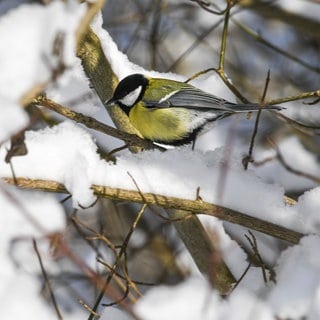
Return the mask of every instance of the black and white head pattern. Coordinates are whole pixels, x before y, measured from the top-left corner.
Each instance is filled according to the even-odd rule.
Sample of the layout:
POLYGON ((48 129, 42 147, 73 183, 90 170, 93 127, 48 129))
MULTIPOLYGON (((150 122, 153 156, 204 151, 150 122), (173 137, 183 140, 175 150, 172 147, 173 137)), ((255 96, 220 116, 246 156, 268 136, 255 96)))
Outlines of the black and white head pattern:
POLYGON ((144 75, 138 74, 133 74, 121 80, 116 89, 112 98, 113 102, 116 102, 125 107, 132 107, 135 103, 141 99, 148 83, 148 79, 143 76, 144 75))

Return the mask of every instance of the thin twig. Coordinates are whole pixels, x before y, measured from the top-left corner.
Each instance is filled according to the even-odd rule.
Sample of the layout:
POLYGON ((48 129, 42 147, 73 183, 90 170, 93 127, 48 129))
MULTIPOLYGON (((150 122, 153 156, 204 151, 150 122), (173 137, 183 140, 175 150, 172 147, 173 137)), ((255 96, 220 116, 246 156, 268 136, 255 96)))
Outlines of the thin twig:
POLYGON ((221 10, 220 9, 214 10, 209 8, 210 5, 217 7, 214 3, 206 2, 202 0, 190 0, 197 3, 201 8, 210 13, 217 15, 223 15, 228 9, 228 5, 225 9, 221 10))
POLYGON ((124 144, 124 145, 113 149, 109 152, 107 153, 106 158, 106 159, 110 159, 112 155, 120 151, 127 149, 129 146, 128 144, 124 144))
POLYGON ((219 66, 219 70, 224 70, 225 60, 226 47, 227 43, 228 27, 229 23, 231 6, 229 2, 228 1, 227 7, 225 11, 224 23, 223 27, 223 31, 222 35, 220 51, 219 66))
POLYGON ((215 70, 222 80, 227 86, 243 103, 247 103, 249 102, 231 82, 229 78, 227 76, 225 72, 225 58, 227 42, 228 28, 230 16, 230 12, 232 5, 228 2, 228 7, 225 15, 224 22, 223 31, 222 35, 220 52, 219 63, 219 68, 215 70))
POLYGON ((290 118, 281 113, 270 110, 269 112, 273 113, 274 114, 296 129, 306 134, 316 136, 320 135, 320 132, 316 132, 316 130, 320 130, 320 127, 318 126, 311 125, 307 124, 305 124, 296 120, 290 118))
POLYGON ((320 96, 320 90, 316 90, 314 91, 306 92, 291 96, 280 98, 275 99, 267 101, 266 102, 265 104, 268 105, 275 105, 288 102, 306 99, 309 98, 319 98, 320 96))
POLYGON ((279 148, 273 140, 269 138, 268 140, 269 142, 273 147, 276 151, 276 154, 277 158, 286 170, 296 175, 313 181, 317 183, 320 183, 320 177, 318 177, 313 175, 294 168, 286 162, 279 148))
POLYGON ((91 247, 98 257, 102 257, 102 255, 99 251, 98 247, 88 239, 82 230, 79 225, 82 223, 77 219, 76 214, 76 209, 74 209, 74 211, 70 218, 70 220, 75 229, 81 238, 87 243, 89 247, 91 247))
POLYGON ((49 290, 50 295, 55 311, 57 315, 58 319, 62 320, 63 318, 60 311, 54 294, 52 289, 48 275, 44 267, 40 253, 38 249, 37 243, 35 239, 32 240, 33 244, 33 247, 38 259, 42 274, 46 285, 48 290, 49 290))
POLYGON ((178 66, 184 59, 189 54, 196 48, 197 48, 205 38, 223 22, 223 18, 222 17, 219 21, 214 24, 209 28, 203 32, 200 36, 198 36, 190 46, 175 60, 173 64, 169 65, 171 66, 167 68, 167 72, 172 70, 178 66))
MULTIPOLYGON (((103 286, 99 293, 92 310, 95 311, 97 310, 108 286, 115 273, 117 266, 118 268, 119 262, 120 260, 125 251, 126 247, 122 245, 119 253, 117 256, 117 260, 115 264, 114 264, 110 273, 106 278, 103 286)), ((125 295, 125 296, 114 302, 111 304, 118 304, 124 300, 124 298, 128 295, 125 295)), ((129 233, 126 238, 127 239, 124 240, 128 242, 132 234, 133 233, 129 233)), ((141 215, 143 213, 145 206, 144 204, 139 212, 138 216, 140 216, 140 212, 142 212, 141 215)), ((92 320, 94 316, 93 314, 90 314, 88 320, 92 320)))
MULTIPOLYGON (((141 218, 147 206, 148 205, 144 203, 138 213, 136 218, 132 224, 129 231, 122 244, 120 249, 119 256, 118 254, 119 259, 125 254, 130 240, 132 235, 135 230, 137 225, 141 218)), ((122 298, 121 298, 117 301, 115 301, 111 303, 106 304, 103 306, 111 306, 117 304, 126 298, 129 292, 129 283, 132 283, 132 280, 128 281, 129 277, 127 277, 126 280, 127 285, 127 289, 122 298)), ((128 274, 127 265, 125 263, 125 274, 129 275, 128 274)), ((116 272, 115 271, 115 266, 112 270, 112 273, 116 272)))
POLYGON ((253 233, 249 230, 248 231, 248 232, 251 237, 251 238, 247 235, 245 233, 245 236, 250 245, 253 252, 253 256, 250 258, 256 258, 260 267, 261 267, 263 278, 265 283, 267 283, 268 279, 267 278, 266 269, 265 263, 264 263, 259 251, 257 242, 256 238, 253 233))
POLYGON ((77 301, 80 303, 79 304, 83 306, 89 313, 95 317, 99 318, 100 316, 100 314, 99 314, 95 311, 86 303, 81 299, 77 301))
POLYGON ((218 69, 214 68, 210 68, 206 69, 196 73, 190 77, 186 80, 185 79, 185 83, 187 83, 202 75, 207 73, 211 71, 215 71, 218 69))
POLYGON ((320 68, 312 65, 302 60, 289 52, 284 50, 273 44, 269 41, 264 38, 257 32, 245 25, 233 19, 232 22, 236 25, 243 31, 245 32, 256 40, 274 51, 291 60, 316 73, 320 73, 320 68))
POLYGON ((242 162, 244 167, 244 171, 248 169, 249 162, 253 162, 252 153, 253 153, 254 145, 257 133, 258 133, 258 128, 261 115, 262 109, 264 105, 264 101, 266 96, 267 91, 270 80, 270 70, 268 70, 267 77, 265 83, 264 90, 261 98, 261 102, 260 104, 261 108, 258 110, 255 122, 254 128, 251 139, 249 149, 248 154, 245 158, 244 157, 242 162))
MULTIPOLYGON (((146 282, 135 280, 130 279, 132 283, 137 284, 135 285, 150 286, 154 286, 157 284, 153 283, 146 282)), ((96 260, 109 270, 113 270, 113 267, 100 258, 97 258, 96 260)), ((118 272, 116 271, 114 271, 116 276, 122 279, 127 281, 128 279, 124 276, 118 272)))
POLYGON ((247 274, 249 270, 252 265, 252 262, 250 261, 247 266, 243 273, 242 274, 239 278, 234 285, 232 289, 232 293, 234 291, 244 278, 246 274, 247 274))
MULTIPOLYGON (((116 257, 117 254, 116 249, 116 248, 112 242, 104 235, 100 234, 80 220, 73 214, 71 217, 71 221, 76 224, 78 229, 78 225, 92 233, 95 234, 95 239, 101 240, 102 241, 112 250, 116 257)), ((98 254, 98 256, 103 256, 100 254, 98 254)))

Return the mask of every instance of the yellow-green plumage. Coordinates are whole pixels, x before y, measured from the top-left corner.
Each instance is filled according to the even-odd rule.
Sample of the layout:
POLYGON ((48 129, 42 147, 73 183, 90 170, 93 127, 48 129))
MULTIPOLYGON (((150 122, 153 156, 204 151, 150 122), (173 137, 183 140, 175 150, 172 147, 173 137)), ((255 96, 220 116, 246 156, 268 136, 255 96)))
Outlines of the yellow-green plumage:
POLYGON ((145 102, 160 102, 169 96, 183 89, 193 88, 191 85, 172 80, 164 79, 156 79, 150 78, 143 97, 141 101, 137 103, 130 109, 129 116, 130 122, 136 127, 143 137, 153 141, 164 143, 171 143, 175 141, 182 141, 188 138, 193 129, 190 125, 194 114, 191 110, 185 109, 180 107, 176 108, 171 106, 158 108, 153 108, 145 105, 145 102))
POLYGON ((183 90, 181 89, 192 87, 192 86, 186 83, 179 82, 174 80, 154 78, 149 78, 148 80, 148 84, 144 94, 143 99, 145 101, 159 101, 169 94, 176 91, 183 90))
POLYGON ((186 138, 188 130, 185 124, 189 124, 189 113, 177 108, 150 108, 144 107, 143 103, 139 102, 130 110, 129 117, 131 123, 136 127, 143 137, 153 141, 170 142, 186 138))

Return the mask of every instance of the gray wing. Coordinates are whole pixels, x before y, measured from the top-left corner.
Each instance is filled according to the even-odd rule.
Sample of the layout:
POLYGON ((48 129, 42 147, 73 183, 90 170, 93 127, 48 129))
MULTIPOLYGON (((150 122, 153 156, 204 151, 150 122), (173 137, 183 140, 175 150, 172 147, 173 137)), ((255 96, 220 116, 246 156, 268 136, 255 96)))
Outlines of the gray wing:
MULTIPOLYGON (((199 89, 187 86, 182 88, 178 91, 169 94, 160 101, 144 101, 145 105, 150 108, 161 108, 178 107, 188 108, 200 111, 211 111, 217 113, 222 113, 245 112, 254 111, 260 109, 259 105, 255 104, 236 104, 223 99, 205 92, 199 89)), ((269 106, 266 108, 271 109, 280 110, 283 108, 276 106, 269 106)))
POLYGON ((194 109, 204 111, 233 111, 230 108, 233 104, 223 99, 221 99, 213 95, 211 95, 200 90, 192 87, 186 87, 182 88, 178 91, 168 95, 159 101, 143 101, 149 107, 161 107, 165 108, 172 107, 180 107, 194 109))

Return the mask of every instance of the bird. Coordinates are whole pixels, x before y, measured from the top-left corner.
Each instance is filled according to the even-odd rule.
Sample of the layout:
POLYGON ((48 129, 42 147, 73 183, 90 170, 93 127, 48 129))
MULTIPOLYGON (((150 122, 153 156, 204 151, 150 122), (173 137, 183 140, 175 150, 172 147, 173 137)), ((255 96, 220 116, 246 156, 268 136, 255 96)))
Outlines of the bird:
POLYGON ((178 146, 195 142, 197 136, 206 131, 206 127, 213 122, 224 118, 236 113, 257 111, 261 109, 274 110, 281 110, 282 108, 278 106, 266 106, 262 107, 257 104, 241 104, 233 103, 203 91, 188 83, 162 78, 156 78, 148 77, 142 74, 131 74, 120 81, 115 89, 112 97, 104 103, 108 105, 116 104, 126 113, 129 118, 130 123, 136 128, 143 138, 159 144, 178 146))

